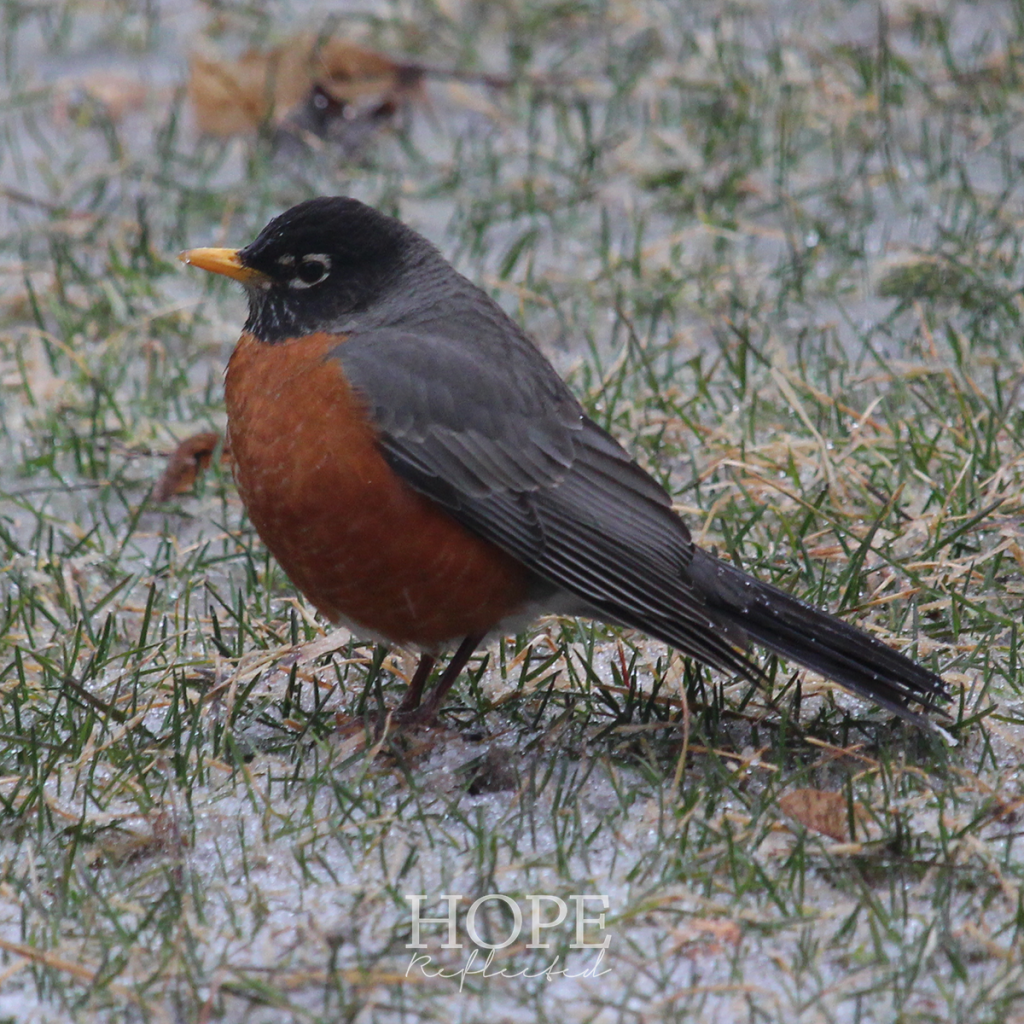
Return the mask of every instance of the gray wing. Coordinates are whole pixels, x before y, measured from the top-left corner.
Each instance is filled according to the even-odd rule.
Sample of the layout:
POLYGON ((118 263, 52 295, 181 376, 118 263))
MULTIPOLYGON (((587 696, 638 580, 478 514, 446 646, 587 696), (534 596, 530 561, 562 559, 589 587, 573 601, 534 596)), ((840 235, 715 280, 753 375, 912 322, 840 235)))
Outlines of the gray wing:
MULTIPOLYGON (((453 330, 452 336, 377 329, 370 335, 355 334, 331 352, 369 408, 385 459, 404 480, 445 508, 459 522, 524 563, 531 571, 593 608, 596 616, 638 628, 713 665, 750 675, 752 668, 721 633, 723 628, 687 580, 694 548, 687 528, 671 510, 669 495, 604 431, 591 421, 549 364, 525 337, 505 337, 499 359, 490 345, 476 348, 453 330)), ((742 641, 742 631, 733 629, 733 639, 742 641)))

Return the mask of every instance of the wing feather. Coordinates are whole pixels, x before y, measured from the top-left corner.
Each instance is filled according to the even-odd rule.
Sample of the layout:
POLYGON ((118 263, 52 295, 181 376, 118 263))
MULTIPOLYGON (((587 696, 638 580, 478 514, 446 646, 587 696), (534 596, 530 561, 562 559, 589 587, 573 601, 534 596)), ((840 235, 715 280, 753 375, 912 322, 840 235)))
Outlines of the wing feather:
POLYGON ((380 446, 393 469, 413 486, 440 503, 469 528, 515 556, 540 577, 572 595, 607 620, 640 628, 714 665, 750 675, 754 671, 733 645, 744 640, 742 631, 716 622, 703 597, 684 581, 694 552, 687 526, 672 512, 670 497, 613 438, 585 416, 578 403, 532 346, 515 354, 520 361, 537 360, 541 371, 534 376, 476 356, 472 348, 447 336, 377 330, 371 338, 352 337, 331 354, 342 363, 348 380, 365 398, 380 434, 380 446))

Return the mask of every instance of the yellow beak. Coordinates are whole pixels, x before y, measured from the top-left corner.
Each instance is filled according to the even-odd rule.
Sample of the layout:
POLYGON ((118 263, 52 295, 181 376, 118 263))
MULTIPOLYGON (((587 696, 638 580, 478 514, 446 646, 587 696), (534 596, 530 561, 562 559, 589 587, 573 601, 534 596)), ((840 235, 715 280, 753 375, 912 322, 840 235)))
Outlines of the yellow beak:
POLYGON ((196 266, 207 271, 224 275, 248 285, 266 285, 270 279, 262 272, 246 266, 241 262, 237 250, 225 248, 197 248, 182 252, 178 257, 183 263, 196 266))

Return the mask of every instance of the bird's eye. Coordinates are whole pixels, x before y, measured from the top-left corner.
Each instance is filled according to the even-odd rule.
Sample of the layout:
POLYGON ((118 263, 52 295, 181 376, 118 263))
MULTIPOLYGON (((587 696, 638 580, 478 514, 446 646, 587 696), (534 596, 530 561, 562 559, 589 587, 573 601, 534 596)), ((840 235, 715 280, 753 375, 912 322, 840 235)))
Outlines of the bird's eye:
POLYGON ((289 282, 290 287, 297 289, 303 289, 311 287, 321 282, 329 275, 331 267, 330 258, 324 254, 311 254, 303 257, 299 262, 292 277, 289 282))

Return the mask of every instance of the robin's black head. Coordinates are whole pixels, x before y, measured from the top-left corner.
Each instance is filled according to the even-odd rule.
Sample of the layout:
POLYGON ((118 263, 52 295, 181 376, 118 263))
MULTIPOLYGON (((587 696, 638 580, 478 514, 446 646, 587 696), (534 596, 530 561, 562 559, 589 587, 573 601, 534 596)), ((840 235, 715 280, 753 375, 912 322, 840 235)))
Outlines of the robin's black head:
POLYGON ((186 262, 239 279, 246 287, 250 306, 245 329, 264 342, 272 343, 319 331, 338 330, 394 287, 407 264, 407 258, 415 249, 433 250, 425 240, 399 222, 354 199, 343 197, 321 197, 298 204, 271 221, 251 244, 239 250, 201 249, 182 254, 186 262))

